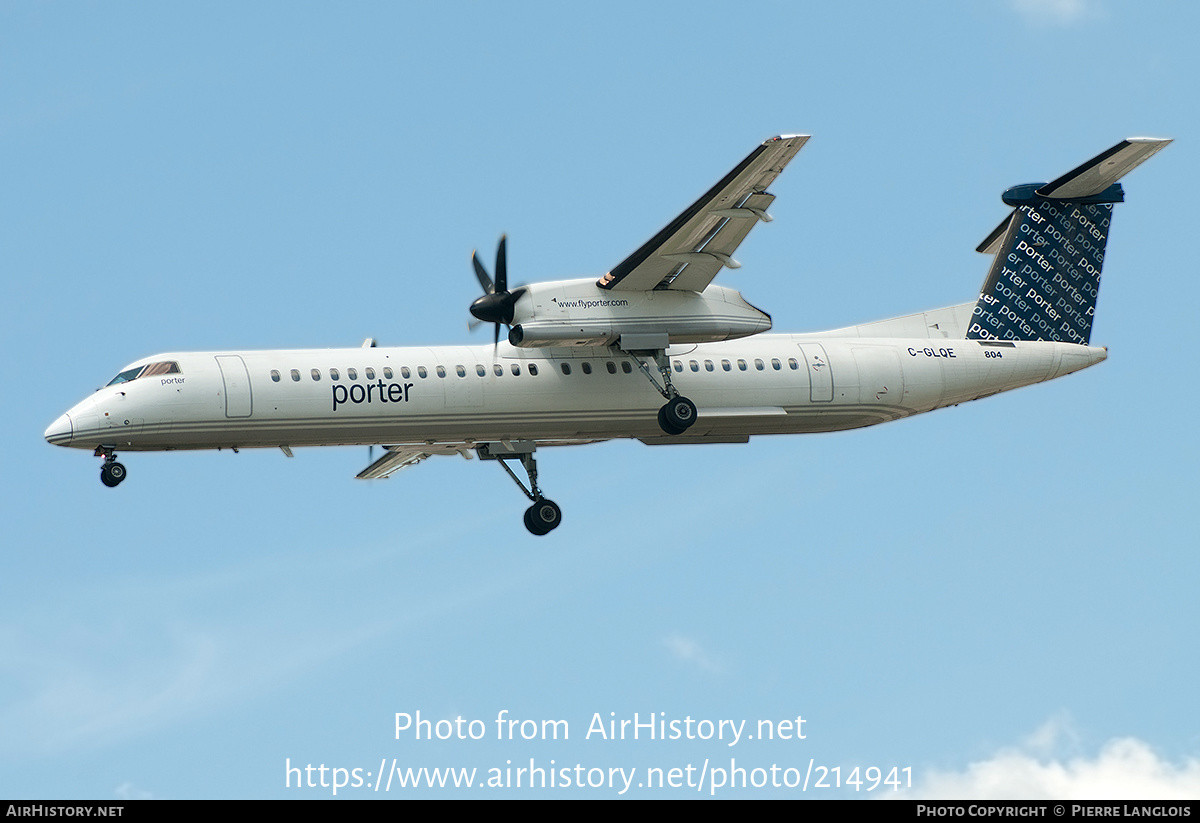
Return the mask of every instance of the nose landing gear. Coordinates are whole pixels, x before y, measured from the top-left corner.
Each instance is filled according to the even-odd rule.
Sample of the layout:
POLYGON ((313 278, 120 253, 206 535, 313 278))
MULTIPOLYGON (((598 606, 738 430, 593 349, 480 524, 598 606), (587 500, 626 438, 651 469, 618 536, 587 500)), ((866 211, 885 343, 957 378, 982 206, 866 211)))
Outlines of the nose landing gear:
POLYGON ((101 446, 96 449, 95 456, 104 456, 104 461, 100 474, 101 482, 108 487, 117 487, 126 477, 127 473, 124 465, 116 461, 116 453, 112 448, 101 446))

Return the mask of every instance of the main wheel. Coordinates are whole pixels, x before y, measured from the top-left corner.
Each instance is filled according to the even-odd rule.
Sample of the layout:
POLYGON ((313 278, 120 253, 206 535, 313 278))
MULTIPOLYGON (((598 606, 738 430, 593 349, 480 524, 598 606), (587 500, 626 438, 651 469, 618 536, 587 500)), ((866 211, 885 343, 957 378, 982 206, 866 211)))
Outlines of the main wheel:
POLYGON ((525 513, 524 519, 526 527, 532 534, 540 536, 549 533, 561 523, 561 510, 554 502, 546 499, 539 499, 525 513))
POLYGON ((670 424, 666 418, 666 406, 659 408, 658 415, 658 423, 663 432, 671 436, 682 434, 683 430, 670 424))
POLYGON ((673 432, 663 427, 670 434, 679 434, 684 432, 696 421, 697 411, 695 404, 688 398, 681 396, 676 396, 667 403, 662 409, 662 420, 679 431, 673 432))
POLYGON ((103 464, 101 471, 101 479, 103 484, 109 487, 115 487, 121 483, 126 477, 126 469, 120 462, 112 462, 103 464))

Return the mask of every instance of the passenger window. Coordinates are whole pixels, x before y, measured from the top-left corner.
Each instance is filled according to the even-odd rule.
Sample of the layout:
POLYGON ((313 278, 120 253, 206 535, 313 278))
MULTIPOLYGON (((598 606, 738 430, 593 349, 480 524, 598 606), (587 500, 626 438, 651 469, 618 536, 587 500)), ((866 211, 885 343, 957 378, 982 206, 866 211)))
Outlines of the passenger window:
POLYGON ((606 367, 607 371, 611 374, 616 374, 617 371, 615 363, 611 361, 606 361, 606 367))
POLYGON ((683 373, 683 365, 681 361, 677 360, 673 362, 674 369, 676 372, 683 373))
POLYGON ((486 371, 485 367, 481 364, 477 364, 476 368, 476 372, 478 376, 482 377, 486 376, 486 371))
POLYGON ((628 374, 632 373, 632 365, 627 361, 622 361, 621 366, 624 373, 628 374))
POLYGON ((347 376, 349 380, 357 380, 357 370, 354 368, 347 368, 347 376))
POLYGON ((466 371, 464 366, 460 364, 461 365, 456 365, 456 372, 459 377, 462 378, 466 376, 466 371))
POLYGON ((444 366, 440 365, 436 367, 436 372, 439 378, 446 378, 446 371, 444 366))
POLYGON ((402 366, 401 370, 401 374, 404 379, 409 379, 411 376, 411 372, 408 366, 402 366))
POLYGON ((271 378, 273 382, 279 382, 281 378, 280 371, 272 369, 270 373, 271 374, 271 378))
POLYGON ((570 375, 571 371, 569 363, 563 362, 561 365, 562 373, 565 375, 570 375))
POLYGON ((418 374, 421 379, 427 378, 427 369, 423 366, 418 366, 418 374))
POLYGON ((773 358, 771 361, 774 370, 781 370, 781 363, 779 359, 773 358))
POLYGON ((521 373, 520 365, 515 363, 511 365, 511 372, 513 376, 519 376, 521 373))
POLYGON ((383 370, 383 374, 385 378, 389 380, 393 379, 394 375, 393 371, 391 367, 385 367, 383 370))
POLYGON ((713 361, 706 359, 704 362, 705 370, 709 372, 714 371, 714 365, 713 361))
POLYGON ((760 371, 764 370, 764 364, 763 360, 759 359, 755 359, 754 363, 756 370, 760 371))
POLYGON ((731 371, 732 366, 729 360, 723 359, 721 363, 723 370, 727 372, 731 371))
POLYGON ((291 369, 290 372, 292 380, 299 383, 300 378, 300 374, 298 369, 291 369))
POLYGON ((370 367, 365 369, 365 375, 368 380, 374 380, 376 375, 374 369, 370 367))
POLYGON ((582 363, 581 367, 584 374, 591 374, 592 372, 591 364, 586 361, 582 363))
POLYGON ((699 363, 695 360, 689 361, 689 366, 692 372, 699 372, 699 363))
POLYGON ((503 366, 500 364, 493 364, 493 371, 496 376, 499 377, 503 375, 503 366))
POLYGON ((528 366, 529 375, 534 376, 538 376, 538 366, 534 363, 530 363, 528 366))
POLYGON ((747 362, 743 359, 738 359, 737 361, 738 369, 741 371, 747 371, 747 362))
POLYGON ((329 374, 331 381, 337 381, 340 379, 340 375, 339 370, 335 368, 331 368, 329 371, 329 374))
POLYGON ((794 358, 789 358, 788 362, 789 366, 793 370, 798 370, 798 361, 794 358))
POLYGON ((313 381, 320 381, 321 377, 320 370, 315 368, 313 368, 310 373, 313 381))

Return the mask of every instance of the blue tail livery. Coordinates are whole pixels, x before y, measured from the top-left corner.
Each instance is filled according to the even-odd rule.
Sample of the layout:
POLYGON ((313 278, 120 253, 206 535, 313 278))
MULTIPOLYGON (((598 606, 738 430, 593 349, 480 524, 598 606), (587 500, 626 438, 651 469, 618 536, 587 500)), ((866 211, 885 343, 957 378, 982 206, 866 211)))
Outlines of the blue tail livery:
POLYGON ((1002 200, 1015 209, 976 249, 996 257, 984 283, 967 332, 967 339, 1031 340, 1089 344, 1106 244, 1111 223, 1113 205, 1125 200, 1119 179, 1172 141, 1153 138, 1129 138, 1050 183, 1017 185, 1004 192, 1002 200))

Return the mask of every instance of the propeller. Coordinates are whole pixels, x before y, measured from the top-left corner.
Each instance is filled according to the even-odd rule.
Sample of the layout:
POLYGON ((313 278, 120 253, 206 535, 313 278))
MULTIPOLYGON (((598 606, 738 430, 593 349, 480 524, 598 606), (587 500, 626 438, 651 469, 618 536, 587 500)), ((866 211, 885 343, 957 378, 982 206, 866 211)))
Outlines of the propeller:
POLYGON ((506 244, 506 236, 502 235, 498 247, 495 267, 496 279, 494 283, 475 252, 471 255, 474 272, 485 294, 471 303, 470 312, 479 322, 494 323, 494 346, 498 346, 501 324, 511 325, 517 300, 526 290, 522 287, 509 291, 507 287, 506 244))

